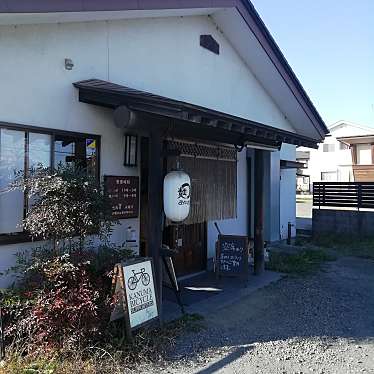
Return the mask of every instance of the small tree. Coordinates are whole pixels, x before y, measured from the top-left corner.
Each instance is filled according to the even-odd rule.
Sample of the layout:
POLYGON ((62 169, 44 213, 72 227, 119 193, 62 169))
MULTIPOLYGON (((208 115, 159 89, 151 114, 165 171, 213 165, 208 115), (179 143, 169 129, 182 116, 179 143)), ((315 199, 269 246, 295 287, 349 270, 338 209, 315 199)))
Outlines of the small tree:
POLYGON ((52 240, 52 252, 49 244, 30 249, 17 255, 17 265, 10 270, 16 273, 18 280, 4 302, 4 335, 7 341, 28 349, 30 353, 77 349, 93 344, 106 336, 112 301, 111 280, 113 266, 131 256, 127 249, 109 244, 109 238, 114 222, 111 217, 111 209, 102 185, 84 171, 71 166, 60 166, 55 170, 38 168, 29 172, 26 179, 23 174, 18 174, 9 190, 23 189, 27 195, 29 207, 23 226, 35 239, 52 240), (102 242, 97 248, 88 244, 87 238, 93 234, 98 235, 102 242))
POLYGON ((64 245, 68 242, 71 246, 74 238, 78 238, 79 249, 83 249, 87 237, 94 234, 99 236, 101 240, 106 239, 111 232, 114 222, 111 217, 111 211, 108 199, 104 193, 103 186, 93 177, 88 175, 84 169, 71 166, 60 165, 57 169, 51 171, 49 168, 39 168, 31 170, 26 178, 22 175, 18 175, 11 189, 23 188, 28 198, 29 208, 23 223, 23 227, 35 239, 51 240, 54 252, 59 253, 60 243, 64 245))

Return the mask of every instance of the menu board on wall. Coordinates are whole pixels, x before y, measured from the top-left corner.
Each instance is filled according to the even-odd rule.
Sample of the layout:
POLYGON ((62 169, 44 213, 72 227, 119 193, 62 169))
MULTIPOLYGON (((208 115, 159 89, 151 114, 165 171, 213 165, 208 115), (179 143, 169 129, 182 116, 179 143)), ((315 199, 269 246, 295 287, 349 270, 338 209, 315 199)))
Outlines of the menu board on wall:
POLYGON ((217 267, 217 276, 235 276, 245 278, 247 278, 249 269, 248 264, 248 238, 245 236, 223 235, 219 235, 216 249, 217 267))
POLYGON ((104 176, 105 190, 109 198, 112 208, 112 216, 116 219, 120 219, 137 218, 139 215, 139 177, 135 176, 104 176))

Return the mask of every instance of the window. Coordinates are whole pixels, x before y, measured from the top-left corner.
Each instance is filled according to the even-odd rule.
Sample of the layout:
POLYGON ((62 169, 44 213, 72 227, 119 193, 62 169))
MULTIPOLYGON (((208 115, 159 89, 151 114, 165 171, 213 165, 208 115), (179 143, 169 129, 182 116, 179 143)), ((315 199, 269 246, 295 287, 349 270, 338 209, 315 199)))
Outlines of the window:
MULTIPOLYGON (((45 167, 56 166, 60 164, 75 164, 85 168, 90 175, 99 177, 98 159, 100 137, 81 134, 60 132, 51 130, 22 128, 9 125, 2 127, 0 123, 0 191, 5 190, 14 179, 17 172, 26 173, 30 169, 41 165, 45 167)), ((21 224, 27 209, 31 202, 26 201, 23 191, 14 191, 0 194, 0 243, 21 241, 17 239, 16 234, 25 240, 26 236, 22 232, 21 224), (14 234, 9 242, 9 234, 14 234)))
POLYGON ((93 138, 77 138, 73 136, 60 135, 56 135, 54 143, 54 165, 55 167, 61 164, 74 164, 87 170, 88 174, 93 176, 97 175, 98 164, 97 163, 97 140, 93 138))
POLYGON ((329 182, 336 182, 337 180, 337 172, 335 171, 333 172, 321 172, 321 181, 329 182))
MULTIPOLYGON (((0 129, 0 189, 4 190, 10 183, 14 181, 16 171, 24 172, 25 164, 25 132, 21 131, 15 131, 7 129, 0 129)), ((22 191, 13 191, 8 193, 0 194, 0 234, 23 231, 19 226, 24 216, 24 197, 22 191)))
POLYGON ((41 164, 44 167, 51 167, 51 135, 46 134, 34 133, 28 133, 28 168, 34 168, 41 164))
POLYGON ((339 149, 342 150, 346 150, 350 148, 349 145, 345 144, 346 143, 339 142, 339 149))
POLYGON ((372 148, 371 144, 357 144, 357 164, 360 165, 371 165, 372 163, 372 148))
POLYGON ((323 144, 323 152, 334 152, 335 150, 335 144, 323 144))

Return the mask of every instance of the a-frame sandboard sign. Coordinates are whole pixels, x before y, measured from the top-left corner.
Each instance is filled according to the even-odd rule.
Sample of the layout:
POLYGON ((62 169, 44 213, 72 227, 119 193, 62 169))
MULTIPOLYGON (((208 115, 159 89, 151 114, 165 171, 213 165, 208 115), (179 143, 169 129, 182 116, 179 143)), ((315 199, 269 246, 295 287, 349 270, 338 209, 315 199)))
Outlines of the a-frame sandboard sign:
POLYGON ((154 274, 152 258, 137 258, 115 265, 112 283, 115 296, 115 305, 110 320, 113 321, 121 318, 125 318, 126 330, 126 334, 129 340, 132 341, 132 331, 152 322, 159 318, 158 303, 154 285, 154 274))

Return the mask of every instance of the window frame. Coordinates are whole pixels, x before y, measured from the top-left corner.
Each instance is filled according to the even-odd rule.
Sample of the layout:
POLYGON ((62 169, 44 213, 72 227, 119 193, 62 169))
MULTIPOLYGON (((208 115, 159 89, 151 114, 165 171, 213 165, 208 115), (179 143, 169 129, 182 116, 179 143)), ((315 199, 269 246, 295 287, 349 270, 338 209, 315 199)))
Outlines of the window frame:
POLYGON ((347 144, 342 142, 339 142, 339 150, 342 151, 349 150, 350 148, 351 147, 347 144))
POLYGON ((321 182, 329 182, 329 180, 327 180, 323 179, 323 175, 331 175, 335 174, 336 176, 336 180, 338 180, 338 172, 336 171, 321 171, 321 182))
MULTIPOLYGON (((101 180, 100 168, 101 160, 101 136, 88 133, 76 132, 57 129, 12 123, 0 121, 0 129, 6 129, 25 132, 25 149, 24 170, 25 176, 29 168, 29 134, 34 133, 50 135, 51 137, 51 147, 50 164, 52 168, 55 160, 55 139, 56 135, 74 137, 80 139, 85 139, 90 138, 96 140, 97 150, 97 159, 96 172, 99 180, 101 180)), ((24 231, 20 232, 0 234, 0 246, 3 245, 31 242, 33 240, 28 233, 24 231)), ((25 197, 24 202, 23 217, 25 218, 27 206, 27 200, 25 197)))
POLYGON ((332 153, 336 151, 336 148, 334 143, 324 143, 323 146, 323 153, 332 153))

